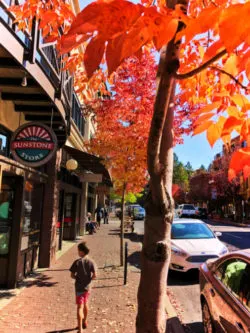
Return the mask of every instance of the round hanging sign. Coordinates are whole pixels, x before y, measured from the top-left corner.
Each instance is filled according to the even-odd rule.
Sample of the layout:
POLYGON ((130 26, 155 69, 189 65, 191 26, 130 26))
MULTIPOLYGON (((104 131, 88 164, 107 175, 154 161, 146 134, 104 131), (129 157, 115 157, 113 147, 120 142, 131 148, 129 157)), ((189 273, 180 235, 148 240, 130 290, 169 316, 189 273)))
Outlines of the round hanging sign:
POLYGON ((16 160, 27 166, 33 167, 37 167, 42 165, 46 163, 51 159, 55 152, 57 148, 57 138, 54 132, 50 128, 43 124, 35 122, 30 122, 19 127, 14 133, 11 140, 11 151, 15 159, 16 160))

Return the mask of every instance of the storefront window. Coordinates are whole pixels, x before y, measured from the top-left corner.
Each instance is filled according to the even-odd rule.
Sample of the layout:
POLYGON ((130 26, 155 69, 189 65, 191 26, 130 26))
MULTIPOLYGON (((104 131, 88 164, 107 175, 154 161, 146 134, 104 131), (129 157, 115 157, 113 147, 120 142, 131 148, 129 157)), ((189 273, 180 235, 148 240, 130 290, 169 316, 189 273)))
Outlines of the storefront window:
POLYGON ((30 231, 31 223, 32 202, 32 195, 33 185, 29 182, 25 182, 25 186, 24 205, 24 220, 23 229, 23 233, 27 233, 30 231))
POLYGON ((3 255, 8 254, 9 250, 9 244, 11 229, 12 215, 12 211, 14 196, 14 191, 6 185, 3 185, 2 191, 0 193, 0 255, 3 255))
POLYGON ((9 146, 10 136, 10 132, 5 129, 1 126, 0 127, 0 155, 7 156, 9 156, 9 146))
POLYGON ((72 194, 67 194, 65 198, 65 218, 71 218, 72 216, 72 194))

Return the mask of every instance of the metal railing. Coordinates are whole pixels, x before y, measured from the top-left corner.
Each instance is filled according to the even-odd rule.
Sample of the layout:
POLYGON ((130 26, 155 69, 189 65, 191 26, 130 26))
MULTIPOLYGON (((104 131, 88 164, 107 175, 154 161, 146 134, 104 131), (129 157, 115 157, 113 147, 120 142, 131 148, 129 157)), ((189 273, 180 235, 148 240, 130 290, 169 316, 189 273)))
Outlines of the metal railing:
POLYGON ((74 93, 72 96, 73 100, 72 101, 72 114, 71 116, 74 122, 78 128, 83 137, 85 133, 85 123, 86 125, 85 119, 82 113, 82 108, 79 100, 76 94, 74 93))
POLYGON ((10 5, 18 4, 19 0, 0 0, 0 21, 5 25, 7 29, 13 33, 25 49, 26 60, 30 61, 32 63, 37 63, 41 68, 55 88, 55 96, 60 99, 61 99, 65 107, 66 113, 66 119, 69 124, 70 122, 70 111, 72 107, 73 83, 73 79, 68 71, 62 71, 62 57, 58 53, 55 46, 55 43, 45 43, 41 35, 41 32, 38 26, 38 22, 33 19, 31 32, 27 29, 21 31, 17 31, 17 25, 15 22, 15 15, 9 12, 8 9, 10 5))

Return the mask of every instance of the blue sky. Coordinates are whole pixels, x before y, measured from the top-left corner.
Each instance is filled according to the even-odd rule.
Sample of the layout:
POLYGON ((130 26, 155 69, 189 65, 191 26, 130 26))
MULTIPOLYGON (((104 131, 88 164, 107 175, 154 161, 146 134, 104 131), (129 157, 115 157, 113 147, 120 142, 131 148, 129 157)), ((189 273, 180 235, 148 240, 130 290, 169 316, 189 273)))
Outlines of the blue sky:
POLYGON ((210 146, 206 138, 206 133, 201 134, 193 137, 189 136, 184 136, 184 144, 176 146, 174 150, 178 157, 180 161, 185 164, 189 161, 194 169, 199 168, 202 164, 207 168, 214 158, 214 156, 222 151, 222 142, 221 140, 216 143, 213 149, 210 146))

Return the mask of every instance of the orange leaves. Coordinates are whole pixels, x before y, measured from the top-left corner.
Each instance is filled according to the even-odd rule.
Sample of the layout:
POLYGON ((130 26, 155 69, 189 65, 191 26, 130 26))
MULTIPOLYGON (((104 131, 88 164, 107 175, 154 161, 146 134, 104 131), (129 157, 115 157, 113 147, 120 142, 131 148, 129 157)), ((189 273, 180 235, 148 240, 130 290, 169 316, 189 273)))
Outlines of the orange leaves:
POLYGON ((48 10, 44 15, 42 20, 40 21, 39 28, 42 29, 49 23, 54 20, 57 20, 58 16, 54 11, 50 10, 48 10))
POLYGON ((76 45, 74 46, 76 47, 81 44, 85 41, 87 37, 84 35, 79 35, 73 34, 75 35, 63 35, 59 41, 58 45, 58 49, 63 53, 67 53, 72 50, 72 44, 76 45), (63 48, 63 52, 62 51, 63 48))
POLYGON ((246 2, 248 3, 232 5, 225 9, 222 14, 220 18, 219 31, 221 39, 225 46, 228 51, 231 52, 242 43, 246 42, 250 45, 249 29, 250 31, 250 19, 249 21, 250 13, 250 2, 246 2))
POLYGON ((236 118, 232 116, 230 116, 225 122, 223 128, 222 135, 224 136, 228 135, 232 133, 232 131, 237 130, 235 131, 240 132, 240 129, 243 122, 243 119, 236 118))
MULTIPOLYGON (((89 5, 77 16, 68 33, 60 43, 62 53, 70 50, 75 47, 75 40, 77 35, 85 36, 85 40, 90 39, 90 44, 95 39, 101 40, 105 43, 107 41, 106 53, 103 47, 103 42, 101 48, 102 53, 105 52, 109 75, 121 64, 121 62, 125 59, 141 50, 142 47, 152 41, 154 42, 155 46, 158 50, 172 39, 177 29, 178 21, 170 15, 170 11, 165 14, 158 13, 156 6, 152 6, 147 8, 138 4, 134 4, 128 1, 120 0, 108 1, 110 2, 97 1, 89 5)), ((98 67, 102 58, 100 55, 94 55, 92 52, 92 46, 86 48, 87 70, 88 76, 91 76, 98 67)))
POLYGON ((213 123, 213 121, 209 120, 204 122, 203 123, 198 125, 199 126, 196 126, 193 132, 193 135, 196 135, 201 133, 207 130, 213 123))
POLYGON ((218 18, 222 9, 219 7, 212 6, 204 9, 197 18, 191 19, 187 19, 186 17, 185 23, 187 26, 185 29, 177 34, 176 39, 177 40, 184 36, 186 37, 186 41, 187 43, 197 35, 205 32, 211 29, 215 29, 218 24, 218 18))
POLYGON ((229 180, 231 180, 236 177, 237 174, 243 170, 244 177, 246 178, 250 173, 249 174, 250 166, 250 147, 246 148, 244 148, 239 150, 235 152, 234 153, 231 159, 229 167, 229 180))
MULTIPOLYGON (((159 23, 158 22, 159 27, 158 28, 155 32, 153 39, 154 44, 157 50, 159 50, 165 45, 172 39, 174 35, 177 30, 178 24, 178 20, 171 19, 171 18, 166 17, 164 18, 159 19, 159 23)), ((158 19, 156 19, 156 23, 157 21, 158 19)))
POLYGON ((103 57, 105 46, 105 42, 103 39, 99 38, 93 38, 89 43, 87 46, 84 57, 84 63, 85 67, 88 77, 91 77, 96 69, 97 69, 103 57))
POLYGON ((213 146, 217 140, 221 138, 222 134, 223 127, 226 120, 226 118, 222 116, 221 116, 218 121, 210 126, 207 131, 207 139, 211 147, 213 147, 213 146))

